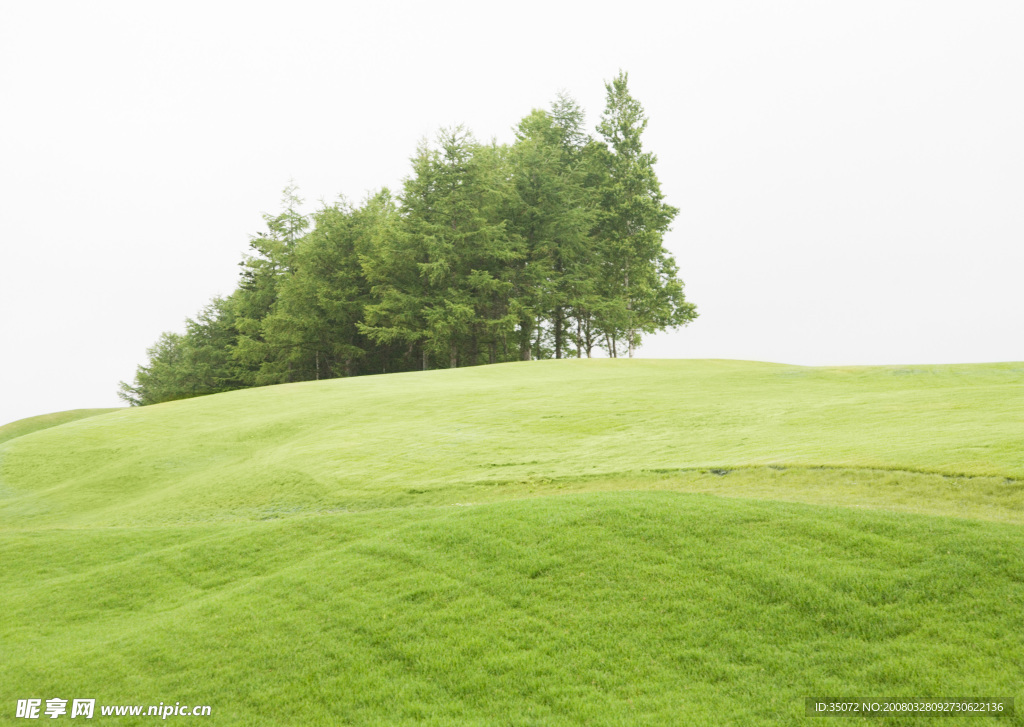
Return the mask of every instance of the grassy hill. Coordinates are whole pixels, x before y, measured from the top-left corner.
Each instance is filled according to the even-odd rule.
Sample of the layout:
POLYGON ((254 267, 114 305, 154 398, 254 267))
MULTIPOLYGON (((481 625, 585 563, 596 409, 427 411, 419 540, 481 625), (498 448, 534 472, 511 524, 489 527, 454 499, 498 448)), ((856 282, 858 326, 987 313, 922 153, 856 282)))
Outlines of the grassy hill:
POLYGON ((115 408, 102 408, 98 409, 76 409, 25 418, 0 426, 0 444, 14 438, 37 431, 80 419, 119 410, 115 408))
MULTIPOLYGON (((809 368, 735 361, 592 360, 539 362, 286 385, 116 411, 19 436, 0 445, 0 645, 0 716, 12 716, 17 698, 95 697, 98 704, 210 704, 209 724, 818 724, 824 718, 804 715, 804 699, 1022 698, 1024 690, 1024 364, 899 367, 809 368)), ((881 724, 931 724, 935 718, 900 715, 881 724)), ((944 724, 978 724, 973 716, 943 716, 944 724)), ((118 725, 152 721, 117 716, 118 725)), ((996 722, 1021 723, 1004 712, 996 722)))

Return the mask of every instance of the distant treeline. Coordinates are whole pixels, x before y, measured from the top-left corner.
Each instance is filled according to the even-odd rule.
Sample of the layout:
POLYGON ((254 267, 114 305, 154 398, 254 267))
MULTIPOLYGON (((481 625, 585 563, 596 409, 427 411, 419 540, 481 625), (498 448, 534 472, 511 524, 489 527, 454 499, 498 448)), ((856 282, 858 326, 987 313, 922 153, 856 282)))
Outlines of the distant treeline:
POLYGON ((138 367, 133 385, 121 383, 120 397, 135 406, 254 386, 346 376, 546 358, 590 357, 596 348, 613 357, 633 353, 643 334, 683 325, 697 317, 695 307, 685 299, 676 264, 663 245, 663 236, 679 210, 665 203, 653 167, 657 157, 642 150, 641 137, 648 121, 640 104, 629 94, 625 72, 606 85, 608 101, 595 138, 584 132, 584 113, 572 98, 561 93, 548 111, 535 110, 516 125, 514 144, 480 144, 462 127, 440 132, 434 145, 421 143, 399 196, 384 189, 356 207, 343 200, 304 216, 294 187, 286 188, 282 213, 264 216, 268 230, 252 237, 237 289, 226 298, 216 298, 186 325, 184 334, 164 333, 148 351, 149 363, 138 367))

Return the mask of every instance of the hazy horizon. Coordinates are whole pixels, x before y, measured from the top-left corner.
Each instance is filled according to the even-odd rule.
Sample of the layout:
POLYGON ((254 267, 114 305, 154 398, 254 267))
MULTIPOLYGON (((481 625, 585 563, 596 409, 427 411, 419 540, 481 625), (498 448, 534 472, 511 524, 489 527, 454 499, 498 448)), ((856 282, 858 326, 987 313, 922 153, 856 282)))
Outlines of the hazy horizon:
POLYGON ((311 1, 287 7, 179 4, 170 12, 123 2, 10 7, 0 31, 0 96, 7 102, 0 123, 3 262, 0 266, 1 423, 65 409, 118 406, 117 381, 128 381, 162 331, 177 330, 213 297, 231 292, 250 236, 263 229, 261 213, 278 211, 281 190, 293 179, 309 211, 342 193, 355 202, 384 185, 398 192, 418 141, 449 125, 464 124, 481 140, 511 141, 513 125, 564 89, 581 103, 592 131, 604 107, 604 82, 623 69, 650 120, 643 145, 654 154, 666 201, 682 210, 666 240, 701 317, 687 328, 649 338, 638 354, 648 358, 723 358, 807 365, 911 365, 1024 360, 1024 301, 1018 280, 1024 267, 1024 100, 1018 90, 1024 69, 1024 7, 1017 3, 924 2, 827 4, 792 2, 617 6, 523 3, 514 14, 453 2, 356 7, 311 1))

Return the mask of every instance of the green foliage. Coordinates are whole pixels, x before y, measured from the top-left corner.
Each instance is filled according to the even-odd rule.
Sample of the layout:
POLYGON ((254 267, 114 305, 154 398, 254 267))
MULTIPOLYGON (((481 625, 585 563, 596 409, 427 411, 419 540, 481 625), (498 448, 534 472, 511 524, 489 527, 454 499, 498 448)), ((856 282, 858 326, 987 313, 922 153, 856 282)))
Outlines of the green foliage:
POLYGON ((263 323, 276 306, 281 284, 293 271, 293 258, 303 232, 309 227, 309 219, 298 211, 302 201, 296 194, 296 186, 290 185, 284 190, 282 201, 283 211, 276 216, 264 215, 267 230, 250 238, 251 253, 240 264, 243 268, 238 289, 232 297, 232 304, 238 336, 230 352, 240 364, 246 385, 265 385, 285 382, 288 378, 274 360, 280 350, 266 340, 263 323))
POLYGON ((522 120, 516 130, 512 175, 515 193, 509 215, 512 229, 522 242, 525 254, 516 271, 520 321, 520 349, 522 358, 545 358, 545 349, 531 342, 531 335, 539 325, 550 331, 550 355, 558 359, 570 353, 568 345, 573 339, 571 317, 588 307, 588 294, 595 290, 590 282, 597 278, 600 258, 592 254, 590 234, 595 212, 594 195, 586 187, 581 160, 584 143, 581 130, 582 112, 571 99, 562 95, 549 113, 537 110, 522 120))
POLYGON ((261 330, 268 349, 264 371, 273 371, 283 381, 316 379, 353 374, 358 360, 365 354, 365 342, 356 328, 369 297, 369 287, 362 273, 357 256, 358 219, 344 201, 323 208, 312 216, 313 229, 295 250, 291 258, 292 272, 278 286, 278 298, 270 313, 262 321, 261 330))
POLYGON ((429 363, 452 367, 477 364, 486 350, 489 362, 494 362, 508 319, 510 286, 506 267, 518 257, 500 214, 504 195, 505 155, 504 149, 480 145, 462 127, 440 133, 436 149, 423 144, 413 160, 413 174, 406 180, 401 198, 402 223, 390 252, 395 269, 374 271, 380 300, 368 306, 364 332, 380 343, 402 341, 420 350, 424 367, 429 363))
POLYGON ((642 334, 686 324, 697 314, 685 297, 675 262, 661 244, 676 209, 662 202, 652 154, 642 152, 640 138, 647 120, 621 74, 608 87, 608 106, 599 128, 605 141, 594 140, 584 130, 584 112, 570 96, 561 93, 548 111, 534 110, 517 124, 513 145, 481 144, 462 126, 440 132, 434 145, 423 142, 412 159, 412 169, 396 199, 385 189, 356 207, 342 200, 306 216, 294 185, 285 188, 280 213, 264 215, 266 230, 252 236, 237 290, 189 324, 185 334, 165 333, 149 351, 149 363, 138 368, 134 384, 122 384, 121 397, 136 406, 237 388, 373 373, 467 366, 537 358, 589 357, 602 348, 615 357, 624 345, 631 355, 642 334))
POLYGON ((601 321, 611 355, 616 357, 621 340, 631 356, 642 338, 639 334, 683 325, 696 317, 695 307, 685 300, 675 264, 662 245, 662 239, 679 210, 665 203, 653 168, 657 157, 642 150, 641 136, 647 125, 647 118, 640 103, 628 92, 628 74, 622 72, 611 82, 606 84, 607 96, 606 109, 598 128, 605 143, 595 147, 594 161, 600 171, 598 233, 606 263, 603 267, 601 321))
POLYGON ((216 298, 199 313, 196 318, 187 320, 185 334, 165 332, 147 352, 150 363, 137 367, 134 385, 121 382, 118 396, 132 407, 226 391, 243 387, 250 378, 232 354, 237 343, 238 332, 235 314, 236 295, 231 299, 216 298))

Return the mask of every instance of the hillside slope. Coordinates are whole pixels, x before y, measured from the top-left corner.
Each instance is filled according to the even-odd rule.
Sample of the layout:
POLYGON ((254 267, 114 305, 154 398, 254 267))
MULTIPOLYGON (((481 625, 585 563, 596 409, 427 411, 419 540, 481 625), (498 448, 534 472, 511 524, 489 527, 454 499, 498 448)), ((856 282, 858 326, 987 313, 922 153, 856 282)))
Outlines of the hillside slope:
POLYGON ((115 408, 100 408, 98 409, 75 409, 35 416, 17 420, 0 426, 0 444, 14 438, 37 431, 80 419, 119 410, 115 408))
MULTIPOLYGON (((139 705, 143 715, 109 718, 98 723, 152 724, 149 705, 211 705, 210 725, 712 725, 823 724, 805 711, 807 700, 1014 700, 1024 705, 1024 364, 912 367, 808 368, 734 361, 600 361, 550 361, 278 386, 113 412, 29 433, 0 445, 0 720, 14 717, 17 700, 94 698, 97 706, 139 705)), ((1001 712, 942 715, 943 725, 1023 724, 1001 701, 1001 712)), ((933 713, 873 716, 879 725, 935 724, 933 713)))
POLYGON ((24 525, 131 524, 266 517, 278 513, 341 511, 489 498, 503 484, 566 485, 581 477, 668 470, 726 469, 751 466, 865 468, 996 478, 983 486, 998 489, 1000 481, 1024 478, 1024 364, 913 367, 811 368, 731 361, 570 360, 538 362, 304 383, 248 390, 116 412, 71 423, 0 445, 0 521, 24 525))

